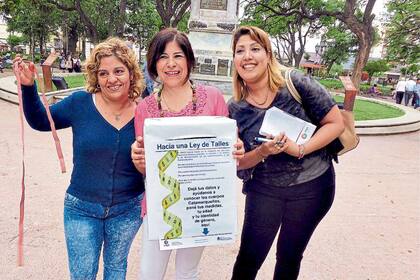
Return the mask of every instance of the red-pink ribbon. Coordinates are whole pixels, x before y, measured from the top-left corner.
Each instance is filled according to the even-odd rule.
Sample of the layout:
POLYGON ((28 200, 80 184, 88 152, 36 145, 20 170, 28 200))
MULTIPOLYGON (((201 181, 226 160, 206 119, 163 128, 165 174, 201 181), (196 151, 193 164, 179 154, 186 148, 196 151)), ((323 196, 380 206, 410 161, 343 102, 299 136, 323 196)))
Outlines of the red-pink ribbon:
MULTIPOLYGON (((18 258, 17 260, 18 266, 23 266, 24 261, 23 256, 23 247, 24 233, 23 229, 24 225, 24 213, 25 191, 25 152, 24 129, 24 121, 23 106, 21 85, 19 65, 15 63, 13 68, 15 76, 17 80, 17 87, 19 103, 20 126, 21 130, 22 156, 22 168, 21 189, 20 212, 19 220, 18 239, 18 258)), ((33 67, 35 76, 41 89, 41 94, 42 98, 46 111, 50 124, 53 137, 55 142, 57 153, 60 163, 62 173, 66 172, 65 164, 60 142, 56 132, 55 125, 52 118, 49 108, 48 102, 43 89, 42 82, 37 72, 35 67, 33 67)))
POLYGON ((34 73, 39 85, 41 89, 41 97, 44 104, 49 121, 53 138, 55 143, 57 154, 60 162, 61 172, 65 174, 66 170, 64 159, 60 142, 56 130, 55 125, 50 112, 49 107, 48 101, 46 97, 44 87, 41 78, 40 78, 36 69, 34 65, 34 73))

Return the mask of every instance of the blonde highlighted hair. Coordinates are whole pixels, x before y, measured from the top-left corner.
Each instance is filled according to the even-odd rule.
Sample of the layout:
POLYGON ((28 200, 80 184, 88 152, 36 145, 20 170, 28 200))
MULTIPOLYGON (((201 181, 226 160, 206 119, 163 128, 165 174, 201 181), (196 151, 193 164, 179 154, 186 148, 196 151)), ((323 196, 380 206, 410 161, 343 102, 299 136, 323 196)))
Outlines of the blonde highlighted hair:
MULTIPOLYGON (((270 40, 266 32, 261 29, 257 27, 251 26, 241 26, 234 32, 233 37, 232 49, 233 51, 233 57, 235 57, 235 52, 236 46, 240 38, 245 35, 249 35, 250 37, 264 48, 269 58, 268 63, 267 69, 268 73, 268 80, 269 86, 272 91, 277 92, 279 88, 283 87, 285 83, 284 77, 282 76, 281 69, 282 67, 273 54, 270 40)), ((248 87, 247 89, 246 83, 238 73, 235 68, 233 71, 233 96, 235 101, 239 101, 245 99, 249 94, 248 87)))
POLYGON ((114 56, 122 62, 128 69, 130 73, 130 85, 128 97, 133 100, 140 96, 144 87, 144 81, 143 76, 134 53, 127 45, 124 41, 118 38, 111 37, 95 46, 95 47, 86 61, 85 66, 87 78, 86 87, 88 92, 93 93, 100 91, 97 74, 100 64, 102 58, 107 57, 114 56))

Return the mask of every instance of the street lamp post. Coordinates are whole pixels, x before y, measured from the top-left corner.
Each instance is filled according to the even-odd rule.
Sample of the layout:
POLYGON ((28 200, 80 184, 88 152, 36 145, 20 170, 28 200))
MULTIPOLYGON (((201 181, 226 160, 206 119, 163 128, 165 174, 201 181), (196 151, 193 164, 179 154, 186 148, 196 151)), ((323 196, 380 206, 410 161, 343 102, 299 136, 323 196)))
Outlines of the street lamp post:
POLYGON ((317 61, 316 62, 320 60, 318 56, 319 56, 320 46, 319 44, 316 44, 315 49, 316 55, 316 59, 317 61))

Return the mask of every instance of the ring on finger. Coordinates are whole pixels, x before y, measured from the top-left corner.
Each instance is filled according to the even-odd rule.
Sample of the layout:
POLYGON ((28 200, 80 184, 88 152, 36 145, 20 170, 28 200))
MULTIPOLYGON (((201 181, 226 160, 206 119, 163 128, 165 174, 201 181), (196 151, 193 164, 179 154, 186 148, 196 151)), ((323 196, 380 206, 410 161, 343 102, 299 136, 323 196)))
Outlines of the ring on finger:
POLYGON ((279 140, 275 142, 275 146, 277 146, 281 148, 281 146, 282 148, 284 144, 285 143, 279 140))

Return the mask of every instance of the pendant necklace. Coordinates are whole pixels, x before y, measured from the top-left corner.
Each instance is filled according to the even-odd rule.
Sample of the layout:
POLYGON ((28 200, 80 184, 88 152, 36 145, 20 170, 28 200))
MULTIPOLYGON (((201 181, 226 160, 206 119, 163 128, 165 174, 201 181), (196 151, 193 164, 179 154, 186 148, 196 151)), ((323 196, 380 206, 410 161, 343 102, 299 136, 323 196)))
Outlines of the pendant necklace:
POLYGON ((116 121, 120 121, 120 120, 122 113, 122 112, 118 114, 114 114, 115 119, 116 121))
MULTIPOLYGON (((176 112, 176 111, 171 109, 166 101, 163 97, 162 93, 163 89, 163 87, 161 87, 158 92, 157 94, 157 98, 158 108, 160 113, 160 117, 164 117, 164 114, 161 103, 163 99, 163 101, 169 112, 176 112)), ((191 84, 192 94, 192 103, 194 115, 196 112, 197 103, 196 90, 196 86, 193 84, 191 84)))

